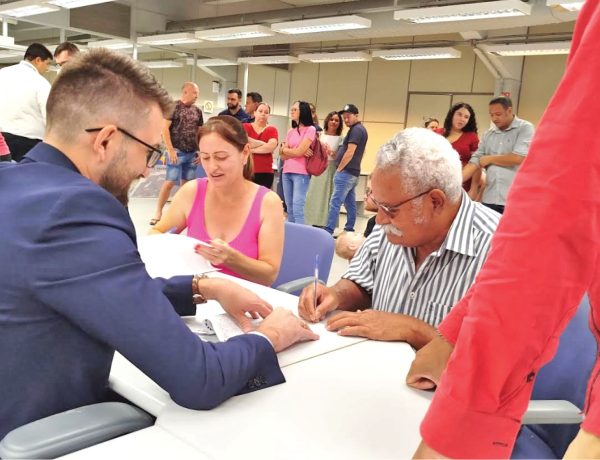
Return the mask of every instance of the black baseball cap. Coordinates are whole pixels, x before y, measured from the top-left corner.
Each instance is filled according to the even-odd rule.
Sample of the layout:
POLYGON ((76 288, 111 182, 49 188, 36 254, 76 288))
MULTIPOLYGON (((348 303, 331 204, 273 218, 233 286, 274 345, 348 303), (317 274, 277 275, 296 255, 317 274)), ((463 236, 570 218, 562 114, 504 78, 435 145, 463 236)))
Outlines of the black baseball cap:
POLYGON ((337 113, 342 114, 345 112, 348 112, 353 114, 358 115, 359 111, 357 107, 353 104, 347 104, 337 113))

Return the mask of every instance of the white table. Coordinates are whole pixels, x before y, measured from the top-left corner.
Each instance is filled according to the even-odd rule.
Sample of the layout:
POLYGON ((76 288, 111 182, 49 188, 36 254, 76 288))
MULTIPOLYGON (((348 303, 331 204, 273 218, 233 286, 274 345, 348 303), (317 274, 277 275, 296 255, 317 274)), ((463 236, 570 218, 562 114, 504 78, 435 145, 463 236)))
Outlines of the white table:
MULTIPOLYGON (((86 452, 96 449, 106 458, 121 454, 121 449, 127 448, 132 457, 142 457, 157 442, 161 444, 155 452, 172 452, 166 457, 185 457, 189 446, 200 459, 242 458, 291 459, 299 458, 358 459, 404 458, 412 455, 420 439, 418 428, 429 404, 431 394, 410 389, 405 384, 405 377, 414 356, 412 348, 405 343, 368 341, 364 339, 343 337, 327 331, 323 323, 310 326, 322 336, 320 341, 299 344, 279 354, 278 358, 287 382, 255 392, 234 397, 211 411, 188 410, 174 403, 167 393, 120 355, 116 354, 109 381, 113 390, 157 417, 155 428, 160 430, 147 447, 144 443, 147 430, 123 437, 80 452, 81 458, 87 459, 86 452)), ((253 283, 240 282, 273 304, 297 311, 297 298, 253 283)), ((219 308, 215 304, 204 308, 219 308)))
POLYGON ((167 404, 157 419, 157 426, 197 449, 210 458, 232 459, 236 458, 289 459, 321 458, 346 460, 359 459, 410 458, 420 441, 419 425, 428 407, 432 394, 411 389, 405 385, 405 377, 415 353, 407 344, 401 343, 367 341, 295 364, 283 369, 287 383, 252 393, 233 397, 215 409, 206 412, 189 410, 172 403, 167 404))

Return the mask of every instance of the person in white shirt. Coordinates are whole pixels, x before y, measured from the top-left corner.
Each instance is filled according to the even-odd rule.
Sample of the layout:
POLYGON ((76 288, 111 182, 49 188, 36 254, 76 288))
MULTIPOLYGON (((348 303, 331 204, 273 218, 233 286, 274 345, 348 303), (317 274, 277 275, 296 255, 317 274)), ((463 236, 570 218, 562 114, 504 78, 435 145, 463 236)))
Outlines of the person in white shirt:
POLYGON ((2 110, 0 110, 0 126, 4 137, 9 147, 13 160, 19 162, 31 148, 41 141, 44 134, 46 122, 46 103, 51 85, 42 75, 47 72, 53 57, 51 52, 43 45, 34 42, 27 48, 23 61, 15 65, 0 69, 0 101, 2 101, 2 110))

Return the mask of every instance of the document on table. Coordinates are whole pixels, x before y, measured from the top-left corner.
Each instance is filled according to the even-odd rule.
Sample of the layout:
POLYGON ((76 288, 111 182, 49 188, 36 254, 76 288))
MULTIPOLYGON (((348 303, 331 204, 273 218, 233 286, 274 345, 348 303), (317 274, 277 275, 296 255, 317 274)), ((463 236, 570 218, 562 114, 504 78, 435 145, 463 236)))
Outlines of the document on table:
POLYGON ((140 238, 138 242, 138 250, 142 259, 146 266, 147 271, 151 277, 160 277, 169 278, 173 276, 199 274, 216 270, 209 262, 200 255, 195 252, 195 246, 199 244, 208 244, 199 240, 184 235, 176 234, 166 233, 162 234, 151 235, 140 238))

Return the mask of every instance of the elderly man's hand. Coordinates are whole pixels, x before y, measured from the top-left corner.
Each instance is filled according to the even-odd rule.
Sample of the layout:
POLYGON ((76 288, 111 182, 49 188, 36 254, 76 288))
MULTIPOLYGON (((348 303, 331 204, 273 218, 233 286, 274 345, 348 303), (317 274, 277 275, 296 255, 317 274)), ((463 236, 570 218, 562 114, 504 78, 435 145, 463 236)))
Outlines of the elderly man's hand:
POLYGON ((371 339, 385 341, 399 341, 407 339, 409 332, 409 327, 403 315, 373 310, 368 310, 353 312, 342 312, 332 317, 327 324, 327 329, 333 331, 338 331, 338 335, 365 337, 371 339))
POLYGON ((439 383, 442 373, 445 368, 453 350, 453 346, 443 338, 441 336, 437 336, 417 352, 415 358, 407 375, 406 380, 407 385, 419 389, 425 390, 434 389, 439 383))
POLYGON ((302 292, 299 299, 298 310, 300 317, 312 322, 319 322, 327 313, 336 309, 339 305, 339 301, 333 288, 318 283, 317 286, 316 296, 314 285, 312 284, 306 287, 302 292))

